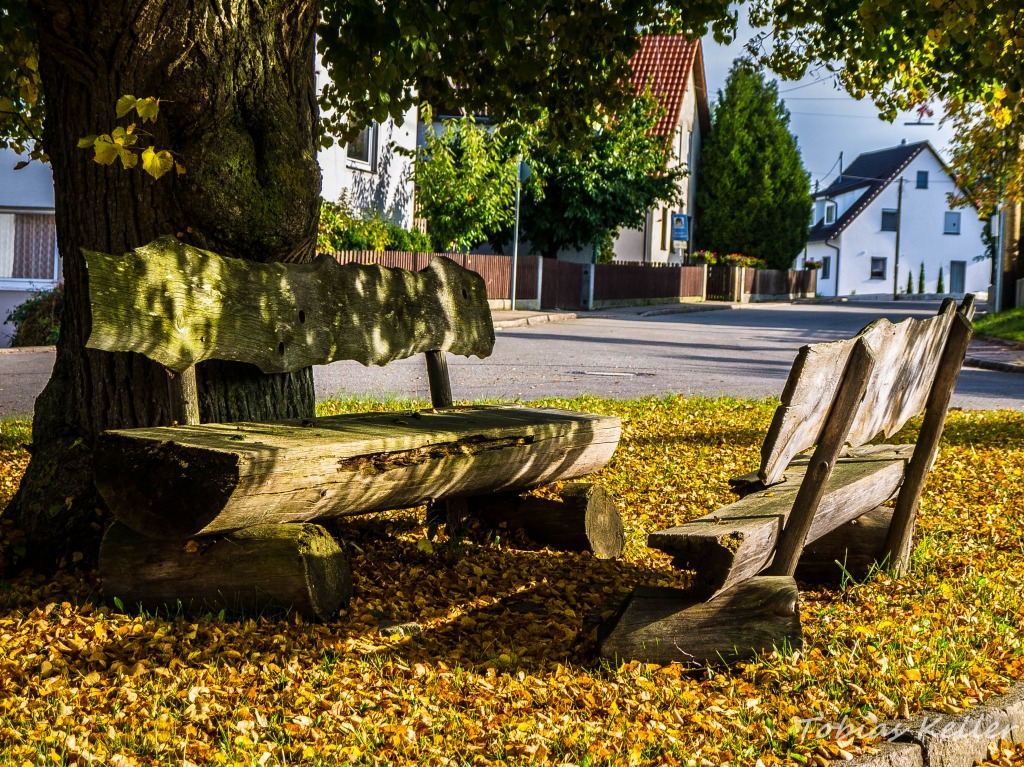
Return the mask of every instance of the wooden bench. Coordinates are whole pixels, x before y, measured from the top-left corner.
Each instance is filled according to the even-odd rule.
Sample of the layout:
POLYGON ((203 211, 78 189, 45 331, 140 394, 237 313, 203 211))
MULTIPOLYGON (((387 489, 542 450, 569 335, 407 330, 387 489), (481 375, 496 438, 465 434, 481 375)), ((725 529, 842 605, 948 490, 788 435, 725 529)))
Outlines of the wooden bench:
POLYGON ((873 322, 852 339, 802 347, 794 364, 762 448, 759 471, 732 481, 740 500, 708 515, 649 536, 649 545, 672 555, 674 566, 695 571, 695 580, 690 590, 637 588, 600 632, 599 647, 603 657, 664 663, 678 661, 696 665, 744 658, 773 647, 799 647, 802 642, 796 576, 814 578, 845 571, 863 576, 873 564, 901 572, 908 567, 915 518, 925 478, 935 459, 949 402, 970 340, 974 301, 969 295, 960 307, 947 298, 936 317, 893 324, 884 319, 873 322), (880 434, 890 437, 922 411, 924 419, 915 445, 868 444, 880 434), (895 508, 881 506, 895 496, 895 508))
POLYGON ((429 504, 435 508, 448 503, 461 513, 494 505, 539 516, 531 533, 542 538, 546 519, 558 539, 580 548, 582 537, 599 556, 615 556, 622 551, 622 523, 606 495, 592 490, 570 492, 564 501, 510 502, 525 490, 591 473, 609 461, 621 434, 618 418, 559 410, 504 406, 454 407, 444 352, 485 357, 492 353, 494 332, 482 277, 440 257, 422 272, 340 263, 324 256, 307 265, 262 264, 221 257, 166 237, 121 257, 86 251, 92 314, 91 349, 141 352, 168 368, 173 425, 108 431, 99 436, 94 453, 95 484, 117 520, 105 535, 99 558, 105 592, 127 604, 151 607, 179 602, 203 609, 258 609, 267 604, 286 605, 307 614, 329 618, 350 598, 351 581, 343 551, 317 520, 429 504), (342 359, 381 365, 425 352, 432 408, 414 412, 367 413, 266 423, 199 423, 195 363, 211 358, 256 364, 266 373, 286 372, 342 359))

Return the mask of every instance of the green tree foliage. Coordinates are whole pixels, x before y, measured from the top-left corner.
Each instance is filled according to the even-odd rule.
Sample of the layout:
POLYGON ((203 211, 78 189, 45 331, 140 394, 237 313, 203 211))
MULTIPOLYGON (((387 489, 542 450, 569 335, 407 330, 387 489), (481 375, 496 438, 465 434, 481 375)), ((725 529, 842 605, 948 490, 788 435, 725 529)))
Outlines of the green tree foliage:
POLYGON ((936 292, 941 295, 945 293, 944 277, 943 272, 943 268, 940 266, 938 275, 937 288, 936 292))
POLYGON ((0 12, 0 147, 9 148, 38 160, 45 157, 41 141, 43 105, 39 68, 39 55, 37 35, 27 0, 6 0, 0 12))
POLYGON ((64 296, 63 287, 59 285, 51 290, 39 292, 10 311, 4 323, 14 325, 15 331, 11 339, 11 347, 25 347, 51 345, 56 343, 60 334, 60 320, 64 305, 64 296))
POLYGON ((906 294, 909 295, 913 294, 914 290, 914 284, 912 270, 908 270, 908 278, 906 290, 906 294))
POLYGON ((415 172, 419 213, 427 220, 429 233, 435 250, 442 251, 456 250, 465 251, 485 241, 491 233, 505 228, 513 223, 518 160, 514 144, 506 136, 514 131, 499 129, 490 131, 469 117, 447 122, 439 134, 430 124, 430 111, 426 110, 425 122, 428 126, 424 144, 419 153, 415 172))
POLYGON ((923 260, 919 268, 918 280, 918 294, 924 294, 925 290, 925 266, 923 260))
POLYGON ((668 148, 664 139, 650 134, 662 111, 650 96, 643 96, 636 99, 616 115, 605 120, 584 139, 571 146, 558 142, 556 134, 549 128, 541 132, 530 151, 530 165, 534 172, 522 203, 521 224, 523 234, 537 251, 552 258, 564 247, 585 248, 595 244, 604 261, 611 258, 614 237, 620 228, 642 228, 647 210, 661 202, 675 203, 680 195, 680 182, 686 171, 682 168, 667 168, 668 148))
POLYGON ((429 237, 421 232, 407 230, 382 215, 378 210, 368 210, 356 213, 345 194, 337 202, 323 201, 318 228, 317 249, 320 253, 350 250, 359 250, 417 252, 427 252, 432 249, 429 237))
POLYGON ((785 0, 755 0, 751 18, 755 25, 773 28, 752 46, 777 71, 791 77, 802 76, 811 65, 822 65, 836 72, 844 86, 853 96, 871 96, 891 120, 899 109, 906 109, 934 98, 964 102, 1002 102, 1011 107, 1019 103, 1024 82, 1024 19, 1019 0, 961 0, 951 3, 928 0, 864 0, 860 2, 785 0))
POLYGON ((1024 103, 1017 103, 1014 107, 1004 106, 1001 102, 988 104, 976 101, 955 103, 950 106, 947 116, 955 133, 950 148, 950 163, 957 176, 959 188, 951 197, 952 205, 975 205, 983 218, 991 216, 1002 201, 1007 199, 1019 201, 1024 199, 1024 152, 1020 151, 1024 143, 1024 103))
POLYGON ((597 114, 618 112, 629 105, 633 95, 621 85, 629 80, 629 59, 638 47, 640 33, 671 32, 700 36, 712 25, 720 39, 728 36, 735 20, 727 0, 641 0, 626 5, 592 0, 485 2, 474 0, 414 0, 390 7, 375 0, 328 0, 323 3, 318 31, 318 50, 328 68, 330 83, 322 95, 321 106, 329 109, 328 130, 347 136, 373 119, 400 118, 416 101, 462 108, 469 114, 487 114, 497 123, 535 124, 551 114, 559 117, 550 124, 556 133, 586 137, 597 114))
POLYGON ((698 226, 695 235, 698 247, 722 253, 735 252, 764 259, 771 269, 788 269, 808 238, 807 220, 811 203, 809 183, 795 138, 789 131, 789 114, 779 97, 776 83, 766 83, 763 75, 748 61, 737 60, 730 71, 724 92, 720 92, 714 109, 712 130, 703 147, 697 195, 698 226))

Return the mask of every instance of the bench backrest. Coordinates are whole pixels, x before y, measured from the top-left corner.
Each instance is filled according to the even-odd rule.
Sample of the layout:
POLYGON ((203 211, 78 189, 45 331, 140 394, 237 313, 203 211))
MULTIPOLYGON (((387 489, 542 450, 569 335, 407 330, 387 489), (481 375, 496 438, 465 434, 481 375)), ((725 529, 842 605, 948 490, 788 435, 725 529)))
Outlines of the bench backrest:
POLYGON ((888 437, 895 433, 911 418, 923 412, 936 377, 956 310, 955 302, 947 299, 936 316, 923 320, 908 319, 894 325, 885 318, 872 322, 852 339, 806 346, 800 349, 762 448, 762 460, 758 474, 765 486, 779 481, 793 456, 816 445, 823 431, 854 346, 862 340, 875 359, 867 385, 845 440, 851 447, 865 444, 881 433, 888 437))
POLYGON ((107 351, 141 353, 179 373, 208 358, 253 363, 266 373, 289 372, 338 360, 355 360, 367 365, 382 365, 423 352, 442 351, 487 358, 493 349, 494 332, 483 278, 441 256, 420 272, 356 264, 343 264, 323 255, 311 264, 260 263, 225 257, 184 244, 173 237, 164 237, 119 257, 85 250, 93 326, 86 346, 107 351))

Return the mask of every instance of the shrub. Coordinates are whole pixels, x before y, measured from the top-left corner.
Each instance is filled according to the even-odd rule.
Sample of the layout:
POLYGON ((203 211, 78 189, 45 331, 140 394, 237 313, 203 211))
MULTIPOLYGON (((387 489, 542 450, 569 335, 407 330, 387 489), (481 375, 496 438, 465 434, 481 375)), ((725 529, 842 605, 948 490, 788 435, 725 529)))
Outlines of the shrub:
POLYGON ((317 252, 329 252, 349 250, 367 250, 378 251, 389 250, 427 252, 431 250, 428 236, 418 231, 409 231, 387 219, 378 211, 364 211, 356 213, 344 194, 337 202, 324 201, 322 205, 317 244, 317 252))
POLYGON ((13 347, 43 346, 56 344, 60 333, 60 321, 64 303, 63 285, 59 285, 51 290, 35 293, 32 297, 13 309, 4 322, 15 325, 15 331, 11 343, 13 347))

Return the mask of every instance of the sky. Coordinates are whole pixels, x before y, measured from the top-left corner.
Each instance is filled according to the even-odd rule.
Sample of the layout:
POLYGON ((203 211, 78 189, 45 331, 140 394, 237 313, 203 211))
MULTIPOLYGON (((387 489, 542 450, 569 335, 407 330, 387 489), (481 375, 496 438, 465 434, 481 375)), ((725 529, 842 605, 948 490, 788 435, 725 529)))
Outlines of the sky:
MULTIPOLYGON (((809 75, 799 81, 785 81, 769 71, 767 77, 778 81, 779 92, 791 115, 790 131, 797 137, 805 168, 810 174, 812 191, 817 180, 823 188, 837 175, 839 154, 843 152, 843 164, 847 167, 860 153, 899 145, 904 138, 909 144, 928 139, 944 158, 948 159, 947 145, 952 137, 951 128, 938 125, 940 115, 925 120, 937 123, 932 126, 906 125, 919 119, 915 112, 901 115, 892 124, 879 119, 877 109, 870 100, 857 101, 825 79, 809 75)), ((724 90, 726 79, 733 60, 744 54, 744 46, 753 35, 752 29, 743 22, 741 13, 741 25, 735 41, 727 46, 720 45, 709 35, 702 40, 708 89, 709 103, 714 104, 720 90, 724 90)))

